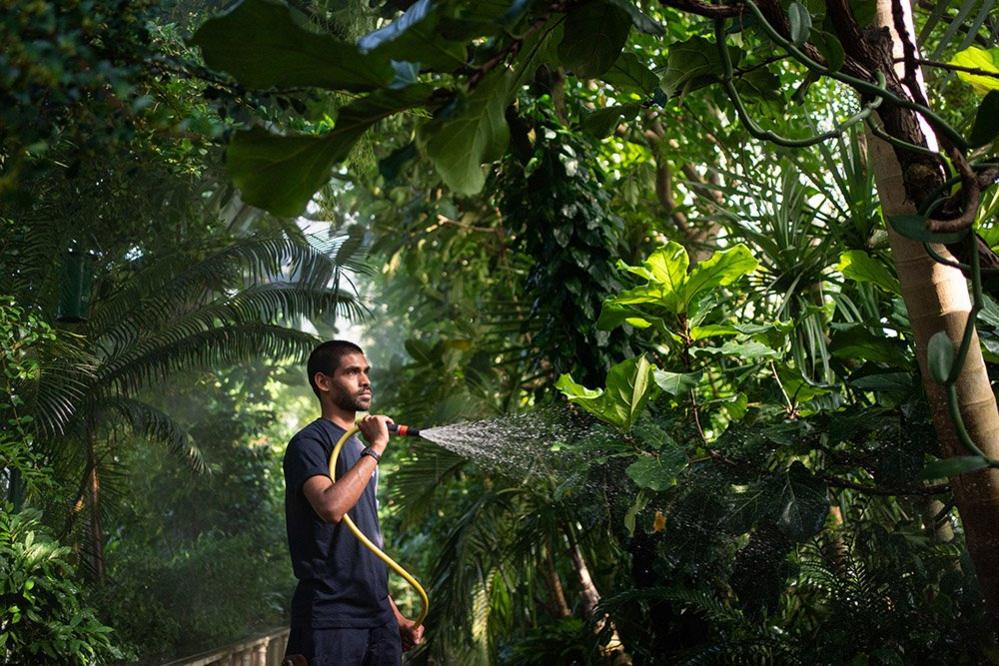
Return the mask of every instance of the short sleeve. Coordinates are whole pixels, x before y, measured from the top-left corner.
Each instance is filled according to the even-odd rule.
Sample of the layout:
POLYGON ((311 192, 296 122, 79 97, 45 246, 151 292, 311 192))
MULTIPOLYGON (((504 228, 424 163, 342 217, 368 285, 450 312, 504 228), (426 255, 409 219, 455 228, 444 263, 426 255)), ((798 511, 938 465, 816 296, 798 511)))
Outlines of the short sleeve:
POLYGON ((323 444, 316 439, 309 437, 296 437, 290 442, 284 460, 284 472, 286 485, 289 491, 298 492, 309 478, 318 475, 329 477, 329 470, 327 457, 323 444))

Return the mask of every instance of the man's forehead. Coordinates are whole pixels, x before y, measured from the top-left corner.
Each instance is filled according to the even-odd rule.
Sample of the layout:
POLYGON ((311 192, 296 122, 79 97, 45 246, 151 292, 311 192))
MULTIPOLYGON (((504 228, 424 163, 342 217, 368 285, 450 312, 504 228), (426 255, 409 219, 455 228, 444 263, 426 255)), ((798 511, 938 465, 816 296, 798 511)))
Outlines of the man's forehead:
POLYGON ((355 352, 351 352, 342 356, 340 362, 340 369, 348 369, 356 367, 369 369, 370 367, 366 358, 363 353, 355 352))

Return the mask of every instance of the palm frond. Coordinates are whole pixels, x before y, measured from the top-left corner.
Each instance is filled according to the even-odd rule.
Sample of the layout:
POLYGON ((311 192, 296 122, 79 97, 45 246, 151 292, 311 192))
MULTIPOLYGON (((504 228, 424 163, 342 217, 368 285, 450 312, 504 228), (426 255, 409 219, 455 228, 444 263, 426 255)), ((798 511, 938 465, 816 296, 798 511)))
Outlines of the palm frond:
POLYGON ((115 411, 123 417, 133 432, 157 442, 165 444, 171 451, 179 455, 189 463, 194 471, 201 473, 208 471, 208 467, 199 449, 188 432, 166 413, 144 402, 126 397, 115 396, 104 401, 96 408, 103 413, 115 411))
POLYGON ((176 329, 165 335, 157 335, 137 345, 130 351, 101 368, 97 376, 97 384, 121 395, 133 395, 151 382, 163 379, 172 372, 196 368, 225 367, 262 358, 304 360, 319 341, 316 337, 308 333, 271 324, 259 323, 247 323, 193 332, 176 329))

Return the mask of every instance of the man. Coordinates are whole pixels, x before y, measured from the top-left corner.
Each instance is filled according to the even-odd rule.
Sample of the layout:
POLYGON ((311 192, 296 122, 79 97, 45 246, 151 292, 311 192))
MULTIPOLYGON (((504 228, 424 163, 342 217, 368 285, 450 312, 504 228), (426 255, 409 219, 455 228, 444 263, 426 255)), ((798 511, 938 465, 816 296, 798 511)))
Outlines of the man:
POLYGON ((369 446, 365 447, 355 436, 346 442, 338 459, 335 484, 329 474, 329 458, 338 439, 355 424, 356 412, 369 410, 372 398, 368 364, 360 347, 347 341, 328 341, 313 349, 307 367, 310 384, 320 401, 321 416, 292 437, 283 460, 286 489, 285 505, 289 546, 294 570, 298 583, 292 602, 291 631, 287 648, 288 661, 309 666, 398 666, 403 649, 421 642, 423 630, 401 614, 387 592, 387 567, 351 533, 342 520, 346 513, 369 539, 381 545, 376 496, 378 462, 389 441, 386 416, 367 415, 358 424, 369 446))

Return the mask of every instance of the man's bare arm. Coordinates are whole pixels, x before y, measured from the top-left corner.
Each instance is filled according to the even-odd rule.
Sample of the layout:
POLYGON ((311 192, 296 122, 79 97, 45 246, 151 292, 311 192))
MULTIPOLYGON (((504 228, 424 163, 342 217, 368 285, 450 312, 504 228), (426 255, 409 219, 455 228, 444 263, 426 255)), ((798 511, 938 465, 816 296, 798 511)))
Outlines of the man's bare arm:
MULTIPOLYGON (((303 491, 310 504, 318 515, 327 522, 338 523, 342 521, 343 517, 358 501, 377 466, 377 462, 371 456, 363 456, 348 472, 334 483, 329 477, 317 475, 309 478, 303 485, 303 491)), ((388 443, 387 417, 369 415, 362 420, 359 425, 372 450, 381 455, 384 451, 388 443)))

